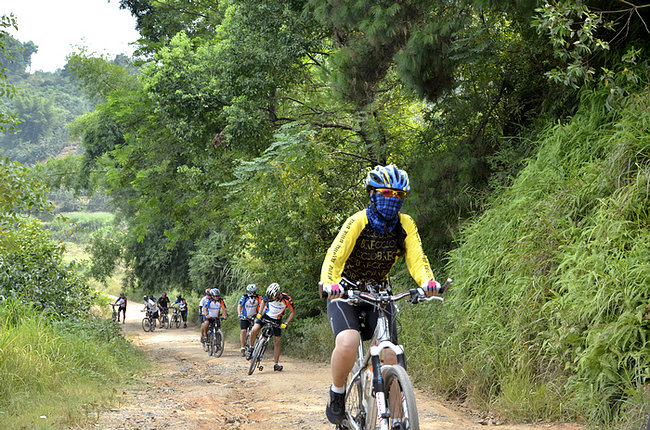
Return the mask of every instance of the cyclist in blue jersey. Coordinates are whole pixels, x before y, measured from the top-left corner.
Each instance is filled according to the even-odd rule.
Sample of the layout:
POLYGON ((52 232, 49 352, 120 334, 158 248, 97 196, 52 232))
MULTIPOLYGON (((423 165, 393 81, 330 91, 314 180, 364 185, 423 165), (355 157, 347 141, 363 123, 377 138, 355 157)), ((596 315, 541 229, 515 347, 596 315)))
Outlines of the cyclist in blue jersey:
POLYGON ((207 339, 207 332, 211 322, 215 324, 220 328, 220 322, 219 317, 223 316, 223 320, 227 319, 227 311, 225 303, 221 297, 219 289, 215 288, 210 290, 210 295, 208 300, 202 308, 205 319, 201 327, 201 342, 204 343, 207 339))
POLYGON ((172 307, 176 305, 177 305, 181 315, 184 324, 184 328, 188 327, 187 326, 187 320, 188 308, 186 300, 183 298, 181 294, 180 293, 177 297, 176 301, 171 305, 172 307))

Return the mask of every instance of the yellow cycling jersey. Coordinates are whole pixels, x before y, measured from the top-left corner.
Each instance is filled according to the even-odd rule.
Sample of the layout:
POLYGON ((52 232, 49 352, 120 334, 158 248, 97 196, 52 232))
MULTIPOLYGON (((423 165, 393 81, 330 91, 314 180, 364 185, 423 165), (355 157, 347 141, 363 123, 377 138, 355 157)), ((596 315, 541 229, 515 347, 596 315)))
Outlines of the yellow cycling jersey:
MULTIPOLYGON (((356 213, 347 219, 328 251, 324 260, 321 272, 321 282, 328 284, 338 283, 342 277, 355 282, 378 282, 385 281, 399 256, 399 225, 390 233, 383 234, 375 232, 369 224, 365 209, 356 213)), ((404 256, 409 272, 418 285, 434 278, 428 259, 423 251, 420 237, 414 221, 409 215, 399 213, 400 223, 406 234, 404 241, 404 256)))

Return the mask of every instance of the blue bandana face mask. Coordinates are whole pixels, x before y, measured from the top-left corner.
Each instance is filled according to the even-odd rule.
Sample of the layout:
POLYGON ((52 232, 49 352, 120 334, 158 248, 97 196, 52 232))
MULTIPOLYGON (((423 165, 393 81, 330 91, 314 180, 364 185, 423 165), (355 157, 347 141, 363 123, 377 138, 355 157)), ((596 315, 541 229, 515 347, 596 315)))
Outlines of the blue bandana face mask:
POLYGON ((384 197, 378 194, 373 194, 373 201, 377 210, 382 217, 388 222, 396 219, 403 203, 403 199, 399 199, 398 197, 384 197))
POLYGON ((366 211, 369 221, 369 222, 373 229, 379 233, 391 232, 397 224, 398 220, 398 214, 404 200, 396 197, 384 197, 374 193, 371 198, 372 202, 366 211))

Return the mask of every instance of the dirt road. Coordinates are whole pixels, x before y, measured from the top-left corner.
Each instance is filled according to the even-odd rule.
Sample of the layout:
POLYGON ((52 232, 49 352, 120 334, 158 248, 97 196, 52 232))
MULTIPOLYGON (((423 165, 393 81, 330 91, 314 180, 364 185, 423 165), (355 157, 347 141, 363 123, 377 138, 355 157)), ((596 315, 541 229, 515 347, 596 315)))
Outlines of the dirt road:
MULTIPOLYGON (((264 359, 264 370, 247 376, 248 362, 239 354, 239 345, 226 341, 224 354, 219 358, 210 357, 201 348, 198 327, 160 329, 146 334, 141 327, 141 305, 129 302, 126 324, 122 326, 126 336, 145 351, 154 364, 153 370, 144 387, 135 388, 117 394, 115 402, 110 409, 100 413, 95 428, 108 429, 238 429, 251 430, 300 429, 334 429, 325 418, 324 409, 330 382, 329 364, 301 361, 285 356, 280 358, 285 370, 275 373, 272 368, 272 350, 268 351, 264 359)), ((418 390, 416 394, 422 429, 477 429, 493 423, 462 412, 418 390)), ((580 430, 579 426, 567 424, 531 426, 499 425, 493 427, 505 430, 580 430)))

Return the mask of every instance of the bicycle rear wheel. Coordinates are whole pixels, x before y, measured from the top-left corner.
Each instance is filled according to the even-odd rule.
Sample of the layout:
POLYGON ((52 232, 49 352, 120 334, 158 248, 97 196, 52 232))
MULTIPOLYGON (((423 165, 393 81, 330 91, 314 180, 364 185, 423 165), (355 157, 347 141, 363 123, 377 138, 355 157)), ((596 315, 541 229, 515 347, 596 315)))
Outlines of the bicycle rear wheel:
MULTIPOLYGON (((404 368, 398 365, 383 365, 385 395, 391 415, 389 426, 390 429, 397 428, 395 423, 400 422, 400 429, 416 430, 419 429, 419 421, 414 391, 409 377, 404 368)), ((377 406, 375 397, 370 397, 368 401, 368 417, 366 429, 373 430, 380 428, 379 418, 377 415, 377 406)))
POLYGON ((149 318, 145 317, 142 321, 142 327, 145 332, 148 332, 152 330, 152 327, 151 322, 149 318))
POLYGON ((224 337, 221 331, 222 330, 217 330, 215 336, 215 348, 216 348, 213 355, 218 358, 219 357, 223 354, 224 346, 224 337))

